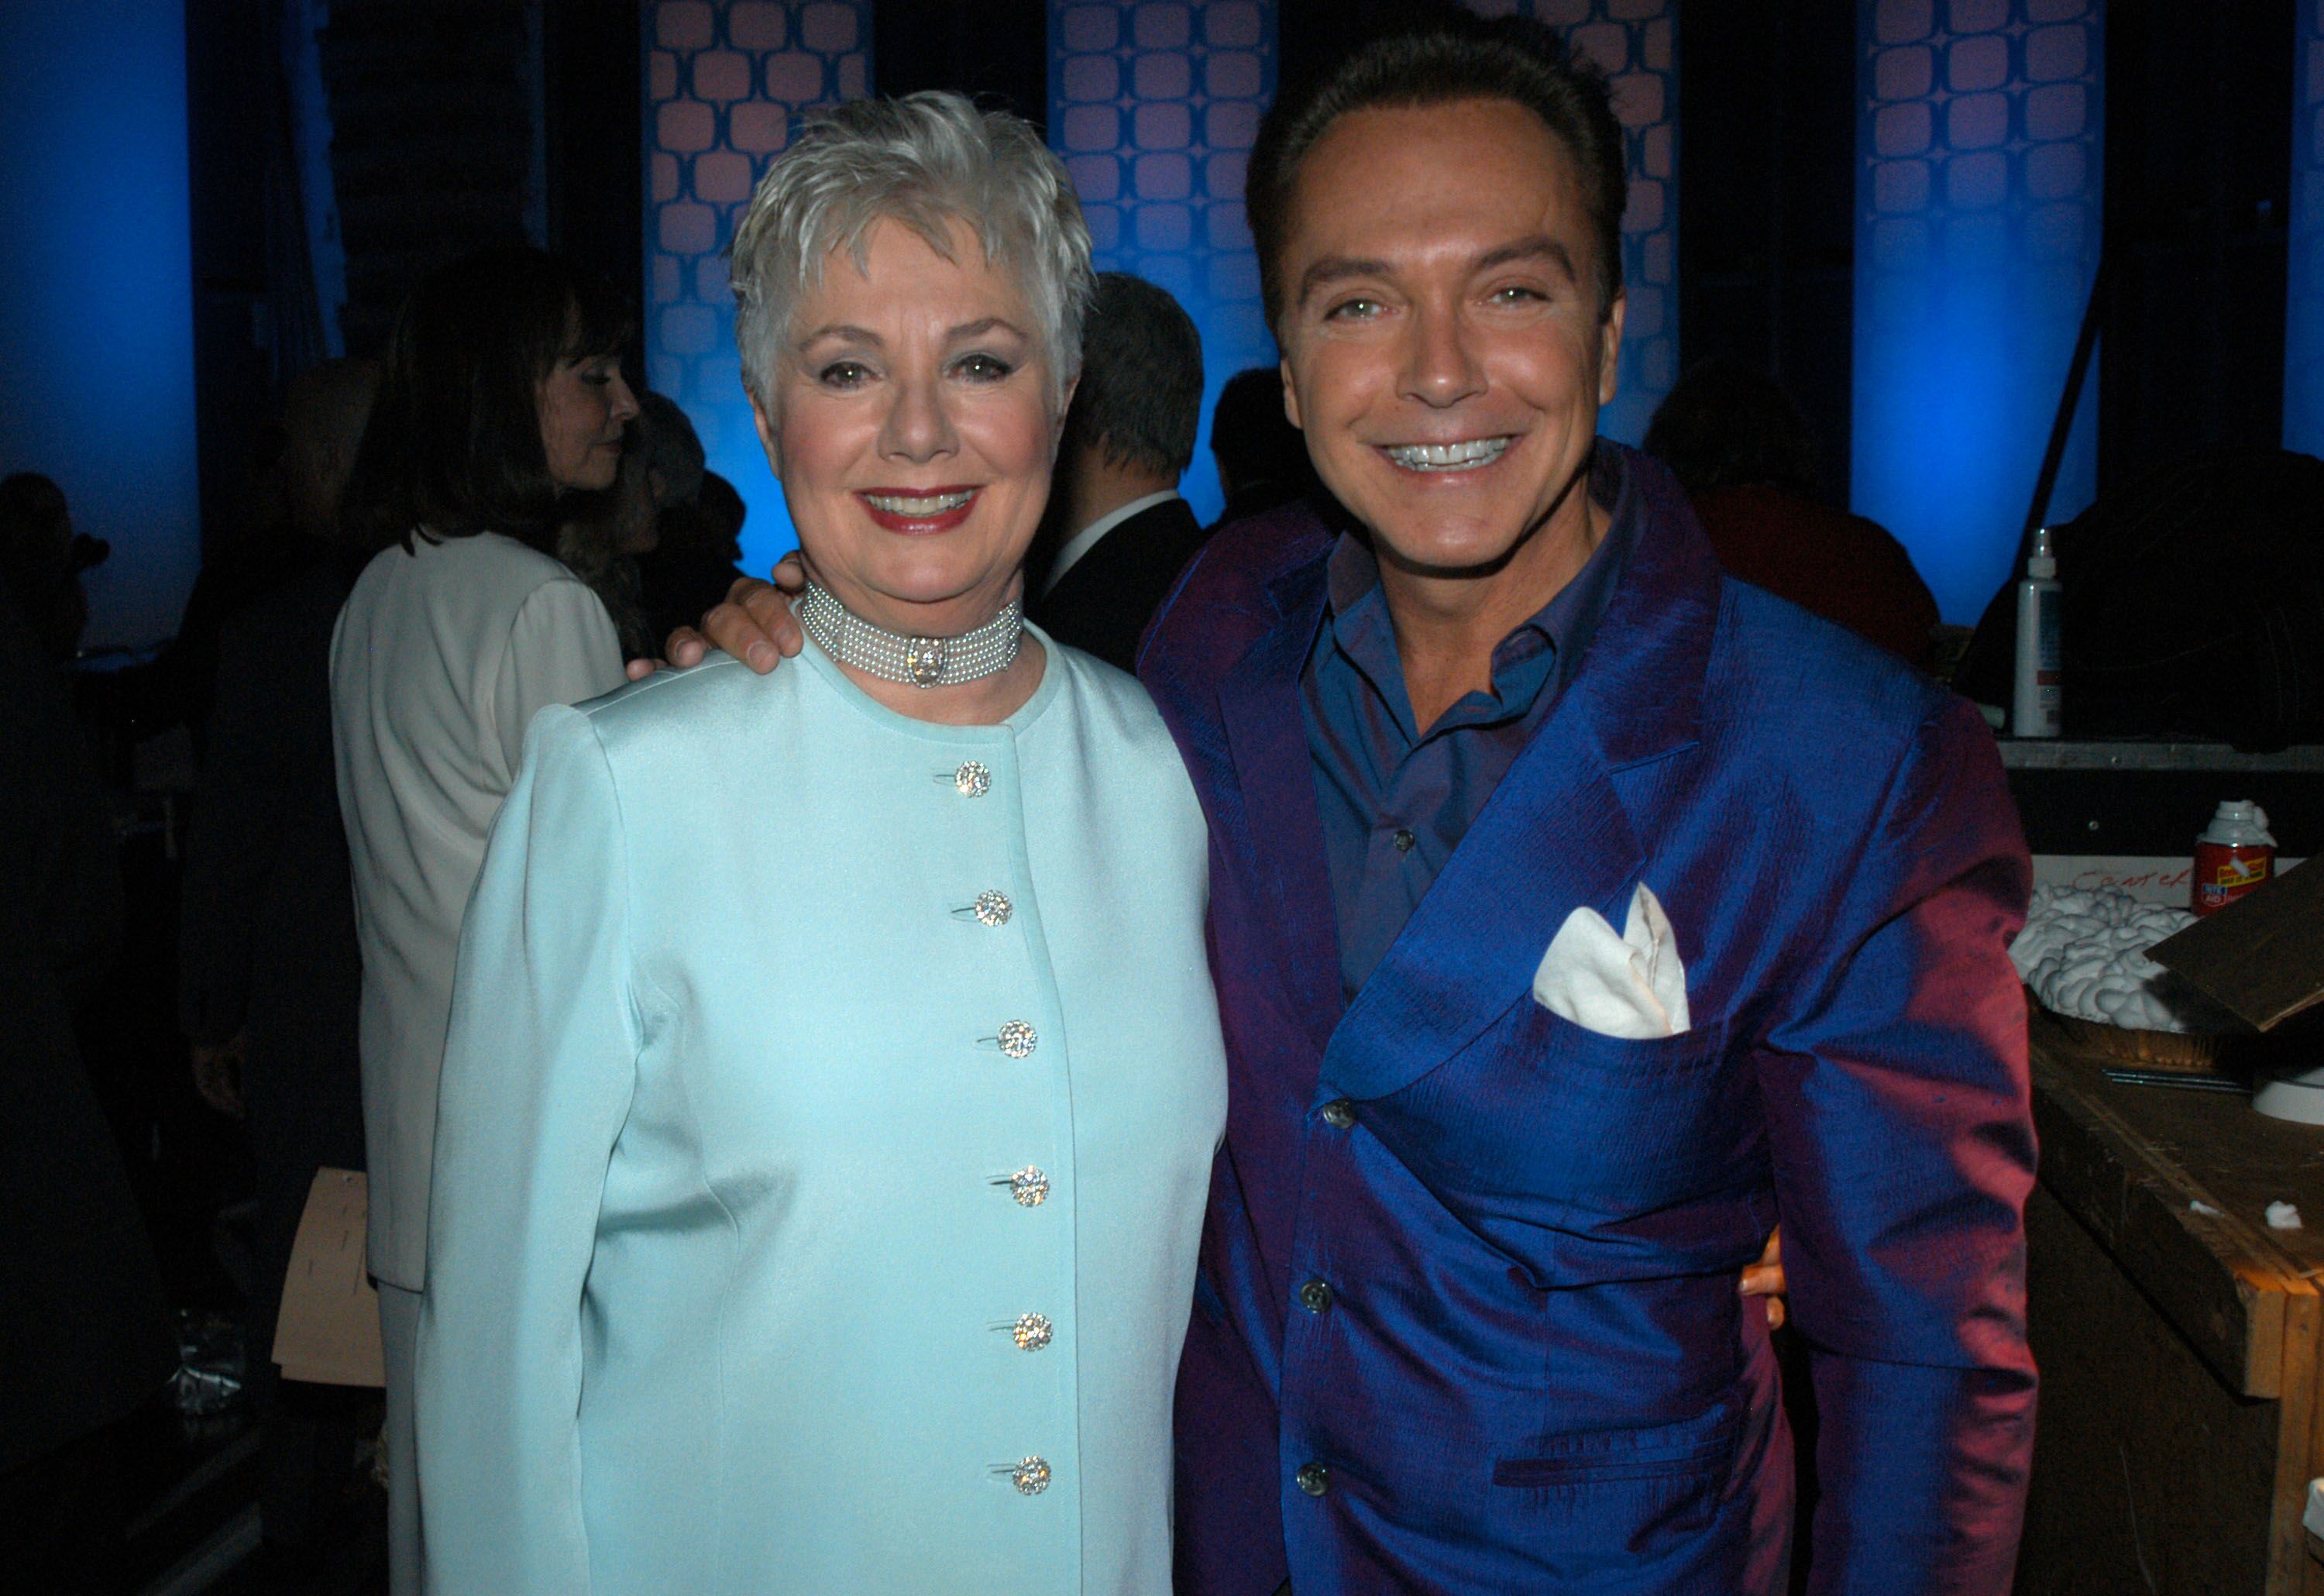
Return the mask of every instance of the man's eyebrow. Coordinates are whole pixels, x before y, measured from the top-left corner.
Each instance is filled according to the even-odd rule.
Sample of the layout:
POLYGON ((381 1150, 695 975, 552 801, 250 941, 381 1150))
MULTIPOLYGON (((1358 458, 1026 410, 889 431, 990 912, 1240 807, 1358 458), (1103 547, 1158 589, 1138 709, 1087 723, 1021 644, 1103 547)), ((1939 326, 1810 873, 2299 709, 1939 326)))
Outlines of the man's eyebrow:
POLYGON ((1561 269, 1569 279, 1579 281, 1580 276, 1570 251, 1559 241, 1545 235, 1536 235, 1499 246, 1479 258, 1475 270, 1481 272, 1524 260, 1545 260, 1561 269))
POLYGON ((1304 305, 1318 289, 1350 278, 1387 276, 1389 271, 1386 262, 1376 259, 1341 256, 1324 257, 1311 264, 1301 277, 1296 302, 1304 305))

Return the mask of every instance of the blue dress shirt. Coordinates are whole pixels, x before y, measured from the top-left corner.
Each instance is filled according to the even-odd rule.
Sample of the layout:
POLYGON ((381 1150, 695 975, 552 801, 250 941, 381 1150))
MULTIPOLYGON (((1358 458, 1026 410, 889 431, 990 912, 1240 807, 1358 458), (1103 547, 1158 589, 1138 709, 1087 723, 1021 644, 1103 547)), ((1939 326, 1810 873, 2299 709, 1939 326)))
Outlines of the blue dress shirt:
POLYGON ((1575 577, 1495 647, 1491 690, 1467 693, 1425 731, 1416 725, 1374 553, 1361 538, 1343 533, 1328 561, 1328 604, 1301 678, 1302 706, 1336 911, 1343 995, 1352 999, 1399 933, 1508 769, 1534 734, 1586 649, 1629 557, 1637 519, 1625 477, 1600 459, 1593 467, 1589 489, 1610 514, 1608 533, 1575 577))

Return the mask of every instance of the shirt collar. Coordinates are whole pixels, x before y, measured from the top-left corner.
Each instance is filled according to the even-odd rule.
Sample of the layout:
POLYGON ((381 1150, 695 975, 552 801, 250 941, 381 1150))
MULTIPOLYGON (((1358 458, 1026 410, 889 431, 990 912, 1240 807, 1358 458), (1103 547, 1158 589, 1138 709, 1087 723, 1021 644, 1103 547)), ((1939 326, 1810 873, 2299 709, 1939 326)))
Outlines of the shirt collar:
MULTIPOLYGON (((1521 713, 1553 678, 1562 683, 1585 650, 1623 573, 1637 534, 1637 498, 1618 450, 1595 449, 1586 486, 1593 501, 1609 512, 1607 532, 1581 571, 1496 645, 1493 659, 1496 694, 1504 699, 1502 713, 1521 713)), ((1378 559, 1366 538, 1343 531, 1327 559, 1323 642, 1353 664, 1395 709, 1408 738, 1418 738, 1423 730, 1411 724, 1390 621, 1379 584, 1378 559)))
POLYGON ((1041 586, 1043 597, 1052 591, 1072 567, 1110 531, 1135 515, 1181 496, 1175 489, 1167 489, 1126 503, 1080 530, 1058 549, 1041 586))

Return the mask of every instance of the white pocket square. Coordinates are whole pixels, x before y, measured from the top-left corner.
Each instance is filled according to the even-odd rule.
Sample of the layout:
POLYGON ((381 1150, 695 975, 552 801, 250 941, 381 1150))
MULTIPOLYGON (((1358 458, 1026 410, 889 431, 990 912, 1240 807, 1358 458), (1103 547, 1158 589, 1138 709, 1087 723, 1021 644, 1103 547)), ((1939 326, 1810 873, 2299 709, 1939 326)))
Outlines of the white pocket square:
POLYGON ((1547 947, 1534 978, 1533 997, 1553 1012, 1593 1032, 1623 1039, 1651 1039, 1680 1034, 1690 1028, 1684 972, 1668 918, 1652 891, 1641 881, 1635 890, 1623 932, 1618 936, 1605 918, 1588 906, 1574 909, 1547 947))

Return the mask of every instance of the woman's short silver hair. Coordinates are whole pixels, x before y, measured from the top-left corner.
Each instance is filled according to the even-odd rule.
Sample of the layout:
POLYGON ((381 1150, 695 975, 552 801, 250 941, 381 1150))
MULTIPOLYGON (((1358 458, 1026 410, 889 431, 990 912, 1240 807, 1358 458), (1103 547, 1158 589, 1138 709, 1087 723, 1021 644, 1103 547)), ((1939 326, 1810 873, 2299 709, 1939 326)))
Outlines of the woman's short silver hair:
POLYGON ((987 259, 1015 271, 1038 325, 1058 403, 1080 371, 1083 320, 1093 291, 1090 234, 1063 166, 1029 124, 1006 112, 982 111, 954 91, 925 91, 899 98, 857 100, 808 115, 792 144, 760 181, 731 244, 731 282, 737 300, 737 338, 746 383, 762 402, 771 402, 777 369, 795 305, 835 250, 846 248, 860 269, 867 261, 867 234, 881 219, 905 225, 946 259, 953 255, 952 225, 961 221, 975 230, 987 259))

